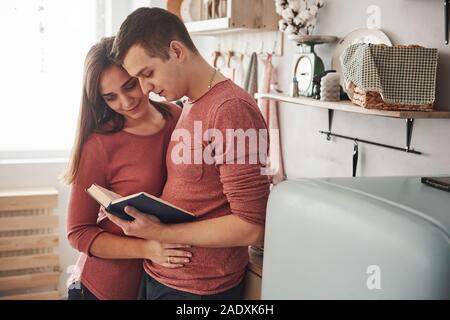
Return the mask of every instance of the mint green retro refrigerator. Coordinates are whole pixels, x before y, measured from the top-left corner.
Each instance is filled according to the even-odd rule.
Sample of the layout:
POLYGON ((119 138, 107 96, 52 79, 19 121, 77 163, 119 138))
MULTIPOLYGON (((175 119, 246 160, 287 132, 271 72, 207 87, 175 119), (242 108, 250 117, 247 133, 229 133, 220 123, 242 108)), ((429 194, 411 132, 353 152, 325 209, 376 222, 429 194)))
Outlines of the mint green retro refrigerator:
POLYGON ((370 177, 358 178, 302 179, 283 182, 275 187, 270 194, 268 206, 263 260, 262 299, 450 299, 450 193, 424 185, 420 181, 420 177, 370 177))

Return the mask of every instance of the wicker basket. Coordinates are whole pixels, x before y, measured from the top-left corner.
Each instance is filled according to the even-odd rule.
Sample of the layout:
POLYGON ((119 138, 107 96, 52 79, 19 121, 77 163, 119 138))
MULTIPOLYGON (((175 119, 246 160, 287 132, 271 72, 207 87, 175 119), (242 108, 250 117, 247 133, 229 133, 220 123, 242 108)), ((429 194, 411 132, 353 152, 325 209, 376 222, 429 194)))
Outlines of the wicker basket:
MULTIPOLYGON (((345 88, 349 97, 354 104, 370 109, 393 110, 416 111, 433 111, 434 87, 429 83, 434 84, 436 71, 433 52, 429 51, 435 49, 425 49, 418 45, 399 45, 391 48, 396 48, 396 54, 395 58, 388 54, 380 53, 381 48, 385 48, 382 50, 393 50, 391 49, 386 49, 386 45, 380 45, 369 45, 375 47, 377 56, 381 65, 390 64, 401 63, 403 59, 407 60, 410 56, 408 52, 411 48, 422 48, 422 50, 427 50, 428 54, 427 58, 432 57, 433 63, 429 63, 420 71, 427 75, 428 94, 432 93, 433 99, 426 100, 428 103, 400 103, 396 101, 394 104, 392 100, 385 101, 382 94, 378 91, 368 89, 364 90, 357 86, 352 80, 345 77, 345 88), (409 50, 397 50, 397 49, 406 48, 409 50), (392 59, 390 62, 388 59, 392 59)), ((355 78, 355 65, 360 70, 356 72, 357 75, 367 72, 365 68, 366 60, 353 60, 353 65, 348 65, 349 74, 352 69, 355 78)), ((407 84, 400 82, 402 84, 398 86, 399 93, 403 91, 418 95, 418 91, 410 89, 417 86, 417 83, 411 84, 407 84)), ((423 58, 419 55, 418 59, 416 55, 416 59, 408 65, 413 69, 418 65, 423 65, 423 58)), ((409 79, 420 79, 416 73, 410 72, 407 68, 403 76, 409 79)), ((392 74, 385 71, 384 75, 392 78, 392 74)), ((353 58, 349 56, 348 63, 353 58)), ((397 85, 393 86, 397 89, 397 85)), ((380 79, 383 77, 380 74, 380 79)))
POLYGON ((352 102, 357 105, 361 106, 368 109, 375 109, 397 111, 433 111, 433 104, 421 105, 414 105, 394 104, 390 104, 383 101, 381 94, 375 91, 368 91, 366 92, 356 87, 354 83, 350 81, 346 83, 346 89, 349 96, 352 102))

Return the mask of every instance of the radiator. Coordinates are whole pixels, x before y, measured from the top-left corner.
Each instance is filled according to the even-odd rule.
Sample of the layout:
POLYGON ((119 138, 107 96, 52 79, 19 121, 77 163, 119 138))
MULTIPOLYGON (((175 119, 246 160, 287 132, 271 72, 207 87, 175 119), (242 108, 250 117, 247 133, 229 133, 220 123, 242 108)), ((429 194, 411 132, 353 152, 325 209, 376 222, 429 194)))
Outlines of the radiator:
POLYGON ((29 300, 58 299, 59 295, 57 290, 60 274, 59 259, 57 248, 59 243, 58 234, 58 217, 53 211, 57 207, 58 191, 52 188, 0 190, 0 300, 29 300))

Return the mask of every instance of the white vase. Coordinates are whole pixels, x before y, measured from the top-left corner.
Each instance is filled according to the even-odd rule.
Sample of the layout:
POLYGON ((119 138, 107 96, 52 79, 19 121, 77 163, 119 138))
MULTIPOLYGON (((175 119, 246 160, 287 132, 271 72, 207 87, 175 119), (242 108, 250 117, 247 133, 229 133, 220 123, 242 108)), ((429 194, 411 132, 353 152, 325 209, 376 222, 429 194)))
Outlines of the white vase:
POLYGON ((320 100, 323 101, 339 101, 340 99, 340 74, 338 73, 328 73, 321 79, 320 94, 320 100))

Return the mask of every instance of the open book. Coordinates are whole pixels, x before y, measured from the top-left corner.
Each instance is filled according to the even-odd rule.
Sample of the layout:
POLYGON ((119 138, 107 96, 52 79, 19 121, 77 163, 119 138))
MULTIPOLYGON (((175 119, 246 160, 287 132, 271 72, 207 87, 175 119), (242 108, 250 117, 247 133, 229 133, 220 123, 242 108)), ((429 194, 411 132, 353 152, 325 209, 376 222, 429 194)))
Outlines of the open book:
POLYGON ((103 187, 94 184, 85 191, 91 196, 110 213, 122 219, 130 221, 135 220, 124 211, 125 206, 131 206, 142 212, 156 216, 162 223, 171 224, 187 222, 195 220, 195 215, 177 207, 145 192, 142 192, 123 197, 103 187))

